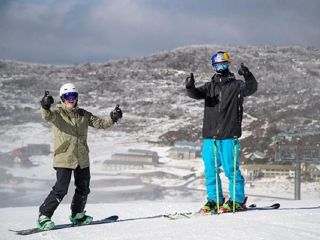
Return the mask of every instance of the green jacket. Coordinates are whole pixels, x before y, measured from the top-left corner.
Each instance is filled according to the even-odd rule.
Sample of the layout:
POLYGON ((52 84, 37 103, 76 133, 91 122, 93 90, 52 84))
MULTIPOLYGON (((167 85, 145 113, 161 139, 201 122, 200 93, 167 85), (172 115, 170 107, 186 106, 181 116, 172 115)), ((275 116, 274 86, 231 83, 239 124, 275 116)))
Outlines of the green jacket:
POLYGON ((80 108, 77 108, 70 110, 66 108, 65 104, 59 103, 53 111, 41 108, 41 114, 43 119, 53 124, 54 142, 54 154, 53 167, 75 169, 78 165, 82 168, 89 167, 89 149, 87 143, 88 126, 100 129, 100 128, 104 129, 114 124, 111 117, 100 118, 85 110, 80 108))

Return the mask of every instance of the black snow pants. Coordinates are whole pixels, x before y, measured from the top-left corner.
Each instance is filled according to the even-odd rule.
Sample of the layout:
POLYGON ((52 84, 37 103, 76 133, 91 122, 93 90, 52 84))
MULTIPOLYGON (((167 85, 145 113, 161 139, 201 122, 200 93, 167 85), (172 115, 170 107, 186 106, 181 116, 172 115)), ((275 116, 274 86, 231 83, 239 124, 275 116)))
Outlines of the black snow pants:
POLYGON ((44 215, 51 218, 54 212, 68 191, 68 189, 71 179, 72 172, 74 172, 74 182, 76 189, 72 200, 71 207, 71 213, 78 213, 83 212, 87 201, 87 197, 90 192, 90 187, 89 189, 90 181, 90 172, 89 167, 81 170, 79 166, 75 169, 63 168, 55 168, 57 180, 51 191, 39 209, 39 214, 44 215))

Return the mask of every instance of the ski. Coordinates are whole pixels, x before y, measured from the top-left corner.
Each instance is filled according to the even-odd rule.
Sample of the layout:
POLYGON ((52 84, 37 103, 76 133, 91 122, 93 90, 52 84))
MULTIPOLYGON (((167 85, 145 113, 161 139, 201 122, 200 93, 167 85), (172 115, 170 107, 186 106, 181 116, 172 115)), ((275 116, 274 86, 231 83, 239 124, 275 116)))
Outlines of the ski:
POLYGON ((55 225, 53 229, 46 231, 42 231, 37 228, 34 228, 22 230, 8 230, 14 232, 18 235, 28 235, 38 233, 42 233, 51 231, 56 230, 68 228, 79 227, 94 225, 111 223, 115 222, 118 220, 118 216, 114 215, 103 219, 93 221, 92 223, 84 225, 63 224, 61 224, 55 225))
MULTIPOLYGON (((212 212, 209 214, 204 215, 199 213, 200 212, 186 212, 182 213, 176 212, 178 213, 170 214, 166 214, 162 216, 165 218, 171 220, 185 219, 189 219, 195 217, 209 216, 222 214, 229 213, 234 213, 232 212, 228 212, 222 213, 224 212, 219 213, 215 212, 212 212)), ((252 204, 245 209, 241 211, 236 212, 236 213, 241 212, 253 211, 256 210, 256 211, 261 210, 275 210, 280 208, 280 204, 278 203, 273 204, 268 206, 257 206, 256 204, 252 204)))

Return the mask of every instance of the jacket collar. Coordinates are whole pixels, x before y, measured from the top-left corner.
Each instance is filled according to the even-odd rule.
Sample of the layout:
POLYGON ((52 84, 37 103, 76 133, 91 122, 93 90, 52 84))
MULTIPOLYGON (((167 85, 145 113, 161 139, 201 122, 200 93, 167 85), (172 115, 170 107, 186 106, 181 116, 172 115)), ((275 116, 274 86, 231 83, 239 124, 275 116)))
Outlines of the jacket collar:
POLYGON ((77 112, 78 108, 79 109, 77 105, 73 108, 71 109, 67 108, 65 104, 60 101, 56 106, 56 108, 59 108, 67 112, 68 112, 72 113, 77 112))
POLYGON ((222 74, 218 73, 216 73, 212 76, 211 81, 218 84, 224 84, 228 82, 234 81, 235 79, 235 75, 229 71, 227 72, 222 74))

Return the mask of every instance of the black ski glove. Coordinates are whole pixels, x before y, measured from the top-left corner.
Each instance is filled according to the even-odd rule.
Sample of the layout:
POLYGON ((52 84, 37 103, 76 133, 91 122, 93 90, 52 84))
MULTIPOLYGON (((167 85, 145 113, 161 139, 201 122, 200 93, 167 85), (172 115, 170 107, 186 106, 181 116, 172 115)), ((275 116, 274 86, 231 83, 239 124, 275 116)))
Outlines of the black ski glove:
POLYGON ((120 119, 121 119, 123 114, 121 108, 120 110, 119 105, 116 105, 115 109, 114 110, 110 112, 110 116, 112 119, 113 123, 115 123, 120 119))
POLYGON ((190 76, 187 77, 185 81, 186 88, 189 89, 193 87, 194 87, 195 83, 195 81, 193 73, 190 73, 190 76))
POLYGON ((238 74, 244 76, 249 76, 251 73, 247 67, 242 63, 241 64, 241 65, 238 71, 238 74))
POLYGON ((54 102, 54 100, 52 96, 50 95, 49 94, 49 90, 48 92, 46 89, 45 94, 41 101, 40 102, 43 109, 48 110, 49 110, 51 106, 54 102))

